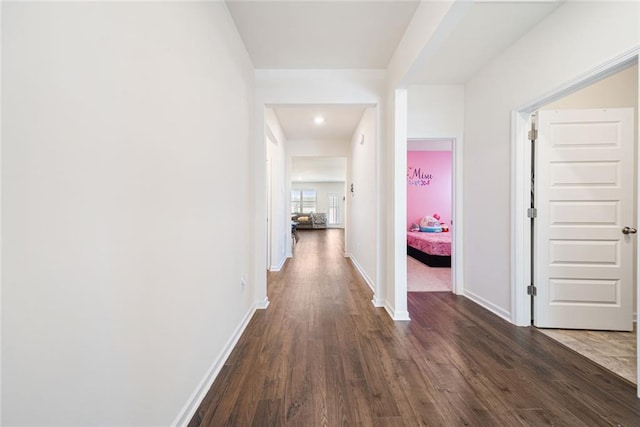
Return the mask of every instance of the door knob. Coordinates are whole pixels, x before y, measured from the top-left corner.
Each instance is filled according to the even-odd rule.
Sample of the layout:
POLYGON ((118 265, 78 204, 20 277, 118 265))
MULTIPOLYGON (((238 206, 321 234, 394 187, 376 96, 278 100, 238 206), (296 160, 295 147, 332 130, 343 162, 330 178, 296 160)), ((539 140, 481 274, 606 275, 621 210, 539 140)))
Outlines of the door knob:
POLYGON ((623 234, 635 234, 637 233, 637 229, 626 226, 626 227, 623 228, 622 231, 623 234))

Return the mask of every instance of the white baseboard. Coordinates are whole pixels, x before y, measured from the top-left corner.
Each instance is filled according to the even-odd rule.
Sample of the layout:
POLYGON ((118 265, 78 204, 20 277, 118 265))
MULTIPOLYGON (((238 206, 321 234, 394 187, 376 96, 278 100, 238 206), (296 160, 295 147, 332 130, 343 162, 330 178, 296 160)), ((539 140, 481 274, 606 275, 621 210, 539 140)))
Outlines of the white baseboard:
POLYGON ((345 253, 345 257, 350 258, 352 262, 356 269, 362 277, 365 282, 369 287, 374 294, 374 299, 373 297, 372 304, 376 307, 383 307, 394 321, 409 321, 410 319, 408 311, 395 311, 391 306, 388 301, 384 301, 376 294, 375 287, 374 283, 364 270, 357 260, 350 254, 345 253))
POLYGON ((374 283, 364 270, 357 260, 357 259, 350 255, 348 257, 350 258, 357 271, 358 271, 364 280, 365 282, 370 288, 374 294, 374 296, 376 292, 375 289, 375 285, 374 283))
POLYGON ((394 309, 388 301, 384 301, 384 307, 387 312, 394 321, 410 321, 410 319, 408 311, 395 311, 394 309))
POLYGON ((513 323, 510 312, 501 308, 487 300, 479 296, 468 290, 464 290, 464 296, 491 312, 502 318, 510 323, 513 323))
POLYGON ((278 265, 270 267, 270 271, 274 272, 278 272, 282 269, 288 258, 289 257, 283 257, 278 265))
POLYGON ((224 346, 222 351, 213 363, 182 409, 171 424, 172 427, 186 427, 194 415, 216 378, 248 324, 256 310, 260 308, 266 308, 269 303, 267 298, 265 301, 254 304, 244 317, 232 335, 224 346))
POLYGON ((374 295, 374 299, 373 297, 372 302, 373 306, 379 308, 384 308, 385 306, 385 304, 383 300, 377 297, 377 295, 374 295))
POLYGON ((255 306, 256 309, 267 309, 270 303, 270 302, 266 296, 265 299, 256 303, 255 306))
POLYGON ((350 258, 357 271, 359 272, 365 282, 370 288, 374 294, 374 298, 372 300, 372 304, 376 307, 383 307, 394 321, 409 321, 410 319, 408 311, 400 311, 396 312, 389 303, 389 302, 380 298, 376 293, 375 288, 375 284, 366 273, 362 267, 358 262, 351 254, 345 253, 345 257, 350 258))

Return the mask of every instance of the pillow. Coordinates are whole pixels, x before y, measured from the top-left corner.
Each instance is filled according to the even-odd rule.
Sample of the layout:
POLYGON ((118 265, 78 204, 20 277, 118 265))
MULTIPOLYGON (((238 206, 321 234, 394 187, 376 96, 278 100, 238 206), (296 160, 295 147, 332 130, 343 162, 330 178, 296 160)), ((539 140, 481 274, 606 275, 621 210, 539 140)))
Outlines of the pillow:
POLYGON ((316 223, 324 223, 326 220, 326 215, 323 213, 312 213, 311 216, 312 221, 316 223))
POLYGON ((301 216, 296 220, 301 221, 309 221, 309 217, 307 216, 301 216))

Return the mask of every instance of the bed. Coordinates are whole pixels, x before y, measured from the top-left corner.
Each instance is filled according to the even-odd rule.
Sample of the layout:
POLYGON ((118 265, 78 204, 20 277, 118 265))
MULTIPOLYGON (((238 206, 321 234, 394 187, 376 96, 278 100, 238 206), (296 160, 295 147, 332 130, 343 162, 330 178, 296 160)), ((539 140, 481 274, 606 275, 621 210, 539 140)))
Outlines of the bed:
POLYGON ((436 233, 407 231, 407 254, 429 266, 434 267, 451 267, 451 232, 436 233))

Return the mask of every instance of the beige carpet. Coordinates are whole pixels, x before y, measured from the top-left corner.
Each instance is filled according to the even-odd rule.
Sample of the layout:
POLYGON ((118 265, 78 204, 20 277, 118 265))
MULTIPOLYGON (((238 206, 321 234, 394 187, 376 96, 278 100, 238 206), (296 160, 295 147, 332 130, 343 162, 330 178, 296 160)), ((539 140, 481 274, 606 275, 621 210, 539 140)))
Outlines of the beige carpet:
POLYGON ((434 292, 451 291, 451 269, 444 267, 430 267, 407 255, 407 288, 409 292, 434 292))

